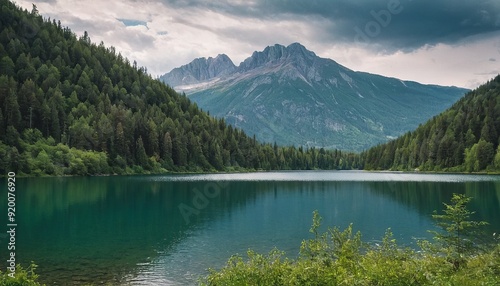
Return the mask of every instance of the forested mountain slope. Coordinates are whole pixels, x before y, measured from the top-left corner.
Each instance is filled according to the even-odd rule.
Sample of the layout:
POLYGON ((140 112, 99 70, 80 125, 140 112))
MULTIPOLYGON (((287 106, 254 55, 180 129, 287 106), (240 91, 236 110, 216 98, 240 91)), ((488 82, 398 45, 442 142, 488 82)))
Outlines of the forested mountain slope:
POLYGON ((386 169, 405 170, 418 168, 422 170, 449 171, 466 171, 471 172, 500 170, 500 75, 494 79, 470 92, 446 111, 432 119, 412 132, 408 132, 403 136, 386 144, 380 145, 370 149, 361 155, 365 161, 365 169, 386 169))
POLYGON ((358 156, 341 152, 278 146, 260 143, 240 130, 227 125, 224 120, 214 119, 201 110, 187 98, 148 75, 146 68, 140 67, 125 58, 112 47, 92 43, 87 33, 78 38, 69 28, 62 27, 60 22, 40 16, 34 5, 31 13, 6 0, 0 0, 0 173, 11 171, 32 175, 42 175, 130 173, 176 171, 231 170, 235 168, 263 169, 349 168, 358 166, 358 156))
POLYGON ((384 143, 418 127, 418 125, 447 109, 468 91, 463 88, 421 84, 352 70, 328 58, 321 58, 297 42, 288 46, 276 45, 266 47, 263 51, 255 52, 236 68, 228 56, 220 55, 215 58, 197 59, 189 64, 173 70, 161 78, 176 89, 184 90, 192 101, 196 102, 203 109, 250 134, 256 134, 257 139, 271 143, 276 142, 282 145, 290 145, 359 151, 365 150, 380 143, 384 143))

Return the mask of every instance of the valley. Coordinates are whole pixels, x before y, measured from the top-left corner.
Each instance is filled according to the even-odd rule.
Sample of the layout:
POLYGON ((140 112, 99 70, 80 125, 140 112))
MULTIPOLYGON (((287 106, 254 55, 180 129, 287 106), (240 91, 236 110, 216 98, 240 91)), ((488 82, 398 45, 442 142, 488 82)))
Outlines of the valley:
POLYGON ((474 10, 460 2, 441 6, 418 1, 405 4, 404 14, 422 9, 410 26, 402 24, 405 17, 389 14, 383 32, 360 58, 368 61, 375 56, 391 69, 397 55, 429 81, 467 86, 475 89, 422 83, 353 70, 329 58, 321 57, 298 42, 286 46, 272 43, 300 40, 324 51, 329 44, 324 30, 343 26, 346 31, 334 33, 335 41, 343 42, 358 27, 368 27, 386 13, 370 1, 359 7, 351 1, 287 2, 282 8, 280 1, 141 1, 100 1, 96 2, 40 1, 40 11, 34 2, 0 0, 0 186, 9 193, 0 197, 1 208, 9 211, 0 216, 5 232, 0 237, 0 285, 21 286, 64 285, 497 285, 499 276, 500 156, 500 78, 487 44, 464 65, 462 49, 470 32, 488 20, 488 5, 481 6, 479 23, 459 17, 474 10), (428 56, 454 41, 440 38, 447 30, 427 26, 421 19, 434 10, 439 20, 457 8, 462 36, 451 52, 429 60, 428 56), (160 77, 147 71, 167 66, 162 59, 178 62, 189 57, 196 59, 160 77), (243 49, 255 51, 237 65, 223 52, 243 49), (412 39, 421 35, 414 25, 439 34, 439 40, 423 39, 420 46, 412 39), (481 85, 470 83, 492 74, 492 78, 481 85), (438 69, 452 57, 453 68, 438 69), (149 58, 148 67, 138 65, 137 59, 149 58), (358 15, 377 15, 366 23, 358 15), (216 57, 203 58, 198 55, 214 51, 216 57), (456 71, 466 67, 466 81, 456 71), (231 41, 230 47, 219 49, 224 40, 231 41), (97 40, 103 36, 118 47, 97 40), (341 21, 327 26, 328 18, 341 21), (276 35, 261 37, 275 28, 276 35), (69 17, 63 23, 55 17, 69 17), (244 32, 235 28, 244 23, 244 32))
POLYGON ((361 151, 394 138, 416 128, 420 124, 449 107, 469 90, 461 88, 427 85, 361 72, 356 72, 337 63, 331 59, 321 58, 297 42, 286 47, 281 45, 269 46, 260 52, 256 52, 236 67, 226 55, 219 55, 214 58, 199 58, 184 66, 175 69, 159 78, 176 89, 183 92, 202 109, 236 127, 257 138, 260 142, 299 146, 354 151, 361 151))

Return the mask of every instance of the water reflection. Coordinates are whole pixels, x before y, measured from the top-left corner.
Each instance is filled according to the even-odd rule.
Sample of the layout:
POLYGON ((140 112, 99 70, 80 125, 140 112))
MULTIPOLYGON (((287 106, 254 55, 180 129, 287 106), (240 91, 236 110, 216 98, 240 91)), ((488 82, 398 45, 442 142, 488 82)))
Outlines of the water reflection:
MULTIPOLYGON (((193 219, 191 224, 187 226, 178 209, 179 202, 190 201, 192 189, 201 188, 203 183, 188 184, 181 182, 151 182, 133 177, 111 177, 107 178, 34 178, 18 180, 17 216, 18 224, 17 258, 19 262, 27 263, 32 260, 36 261, 43 281, 64 284, 69 281, 87 283, 99 281, 123 283, 126 278, 136 276, 137 266, 150 264, 160 252, 185 239, 187 230, 194 227, 214 213, 208 211, 193 219)), ((228 192, 216 201, 207 209, 216 208, 221 210, 242 204, 251 193, 239 192, 228 192)), ((1 257, 7 257, 6 247, 1 247, 1 257)), ((2 225, 6 224, 6 218, 2 217, 2 225)), ((1 204, 7 204, 4 199, 1 204)))
POLYGON ((392 182, 371 182, 372 191, 382 196, 388 197, 410 208, 416 209, 422 215, 431 215, 434 210, 441 211, 444 207, 442 202, 450 202, 453 193, 465 194, 471 198, 470 208, 476 211, 472 219, 486 221, 490 224, 487 228, 490 233, 497 232, 500 230, 500 220, 496 219, 500 211, 500 181, 496 180, 490 181, 454 182, 400 182, 396 183, 392 182))
MULTIPOLYGON (((294 257, 297 253, 302 239, 310 237, 309 230, 312 212, 319 209, 325 226, 345 227, 352 222, 356 230, 360 230, 365 240, 378 240, 390 226, 399 242, 412 245, 415 237, 428 237, 426 230, 434 228, 430 216, 433 210, 442 209, 442 202, 448 202, 453 192, 465 193, 474 198, 472 206, 477 212, 477 218, 491 222, 490 231, 500 229, 497 218, 500 213, 500 177, 483 176, 423 175, 411 174, 350 172, 282 172, 274 173, 207 175, 106 177, 78 178, 31 178, 18 180, 17 216, 18 220, 18 250, 16 254, 20 262, 27 263, 32 260, 38 262, 42 281, 48 284, 88 283, 135 284, 195 284, 197 276, 204 274, 207 267, 221 267, 233 253, 244 254, 249 247, 264 253, 276 246, 294 257), (221 191, 208 199, 187 222, 179 209, 180 205, 195 207, 196 196, 210 184, 218 183, 221 191)), ((0 247, 0 257, 7 257, 6 247, 0 247)), ((6 216, 0 216, 0 224, 6 226, 6 216)), ((1 196, 0 205, 6 205, 6 197, 1 196)), ((5 268, 5 259, 1 259, 0 265, 5 268)))

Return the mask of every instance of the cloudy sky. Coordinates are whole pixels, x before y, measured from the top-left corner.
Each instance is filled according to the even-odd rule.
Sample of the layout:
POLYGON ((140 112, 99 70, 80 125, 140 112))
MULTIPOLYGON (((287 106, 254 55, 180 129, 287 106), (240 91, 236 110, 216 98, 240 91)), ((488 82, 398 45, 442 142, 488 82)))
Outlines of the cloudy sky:
POLYGON ((261 51, 267 46, 277 44, 288 45, 294 42, 299 42, 322 57, 330 58, 354 70, 363 71, 427 83, 473 88, 500 73, 500 0, 494 0, 156 0, 77 0, 17 0, 16 3, 30 10, 34 2, 43 16, 59 20, 80 36, 87 30, 92 41, 96 43, 102 41, 108 46, 113 46, 132 61, 136 60, 140 66, 145 66, 152 75, 161 75, 198 57, 208 57, 223 53, 227 54, 237 65, 255 51, 261 51))

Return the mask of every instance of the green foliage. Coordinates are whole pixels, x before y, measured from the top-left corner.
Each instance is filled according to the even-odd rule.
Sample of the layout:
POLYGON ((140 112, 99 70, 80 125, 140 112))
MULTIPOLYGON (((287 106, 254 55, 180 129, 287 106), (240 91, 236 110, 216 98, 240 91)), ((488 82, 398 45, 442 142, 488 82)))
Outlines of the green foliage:
POLYGON ((492 80, 469 93, 446 111, 428 121, 427 123, 395 140, 374 147, 361 154, 365 169, 375 169, 412 170, 417 169, 427 171, 454 171, 463 172, 500 171, 500 166, 496 160, 495 152, 499 147, 500 121, 500 75, 492 80))
POLYGON ((500 144, 497 149, 497 150, 494 160, 495 168, 500 170, 500 144))
POLYGON ((59 176, 64 175, 92 175, 107 174, 112 171, 108 163, 109 158, 106 153, 102 152, 79 150, 75 148, 70 148, 66 145, 61 143, 56 144, 53 138, 40 138, 36 131, 27 131, 24 136, 26 141, 20 139, 20 144, 22 152, 18 152, 17 147, 11 147, 0 141, 0 154, 4 158, 0 162, 0 172, 6 173, 10 171, 13 171, 21 175, 28 174, 36 176, 55 175, 59 176), (39 138, 36 142, 28 143, 26 142, 39 138))
POLYGON ((313 223, 310 232, 314 234, 314 239, 302 241, 300 252, 301 257, 314 260, 325 265, 331 265, 335 262, 343 265, 344 267, 354 269, 360 257, 360 250, 363 245, 360 231, 353 235, 353 228, 351 223, 344 231, 342 231, 336 227, 323 234, 319 235, 317 230, 320 226, 321 218, 316 210, 313 214, 313 223))
POLYGON ((361 264, 365 267, 365 270, 368 275, 364 275, 365 279, 364 283, 367 285, 415 285, 424 284, 424 277, 420 275, 416 270, 416 265, 417 261, 415 261, 416 255, 413 250, 406 248, 400 248, 394 238, 392 233, 389 228, 383 238, 381 244, 371 248, 362 258, 361 264))
POLYGON ((139 139, 137 139, 136 148, 136 162, 141 166, 147 166, 148 164, 148 158, 145 151, 143 142, 142 137, 139 137, 139 139))
POLYGON ((434 214, 433 218, 437 221, 437 225, 444 231, 444 233, 433 231, 437 245, 436 251, 444 254, 449 262, 453 264, 454 268, 457 269, 465 262, 467 257, 473 254, 477 251, 477 247, 474 243, 471 236, 475 234, 475 230, 481 226, 487 224, 486 222, 479 222, 470 220, 470 216, 475 213, 467 209, 467 203, 469 203, 472 198, 459 194, 454 194, 451 200, 451 204, 444 204, 445 206, 444 214, 434 214))
POLYGON ((11 277, 12 273, 8 272, 3 273, 0 270, 0 285, 7 286, 38 286, 43 285, 38 282, 38 276, 35 272, 37 265, 36 266, 33 262, 28 268, 24 269, 21 265, 17 265, 16 270, 14 277, 11 277))
POLYGON ((210 270, 211 274, 207 280, 205 285, 277 285, 275 286, 288 284, 283 278, 289 275, 292 269, 287 259, 283 259, 284 253, 277 250, 272 250, 269 254, 265 255, 258 254, 250 250, 247 252, 248 262, 244 262, 242 258, 238 256, 234 256, 229 259, 226 267, 231 270, 225 273, 219 273, 212 269, 210 270))
POLYGON ((10 1, 0 0, 0 44, 5 50, 0 49, 0 141, 6 146, 0 151, 13 156, 0 156, 0 165, 3 171, 19 171, 27 175, 83 175, 138 172, 193 171, 320 169, 356 169, 361 166, 359 156, 352 153, 311 148, 281 147, 260 143, 239 129, 230 126, 222 119, 216 119, 203 112, 184 95, 179 94, 158 80, 153 79, 144 68, 133 65, 112 47, 106 48, 103 43, 97 45, 92 43, 87 33, 78 38, 71 30, 42 17, 37 13, 23 10, 10 1), (12 166, 12 158, 17 156, 11 147, 15 147, 20 157, 27 162, 12 166))
POLYGON ((352 225, 342 231, 337 228, 330 229, 321 235, 318 231, 322 220, 317 211, 314 212, 312 226, 310 231, 315 237, 302 242, 299 257, 295 260, 285 258, 284 253, 275 249, 266 255, 261 255, 249 250, 246 260, 239 256, 233 256, 228 262, 225 267, 218 271, 210 269, 209 275, 200 281, 200 285, 391 285, 496 285, 500 276, 500 244, 492 246, 489 251, 481 252, 463 239, 471 230, 484 223, 470 221, 469 216, 473 213, 466 209, 466 204, 471 199, 461 195, 454 195, 450 205, 446 204, 445 215, 435 215, 439 225, 445 229, 445 233, 436 233, 436 243, 425 241, 420 242, 423 251, 416 251, 398 246, 391 231, 387 231, 380 244, 369 244, 362 242, 360 233, 353 234, 352 225), (460 253, 459 267, 454 264, 458 261, 455 255, 460 253))
POLYGON ((468 149, 465 150, 465 166, 466 170, 470 172, 474 171, 476 172, 485 169, 492 161, 495 155, 494 151, 493 144, 482 139, 480 139, 478 143, 474 144, 470 150, 468 149))

